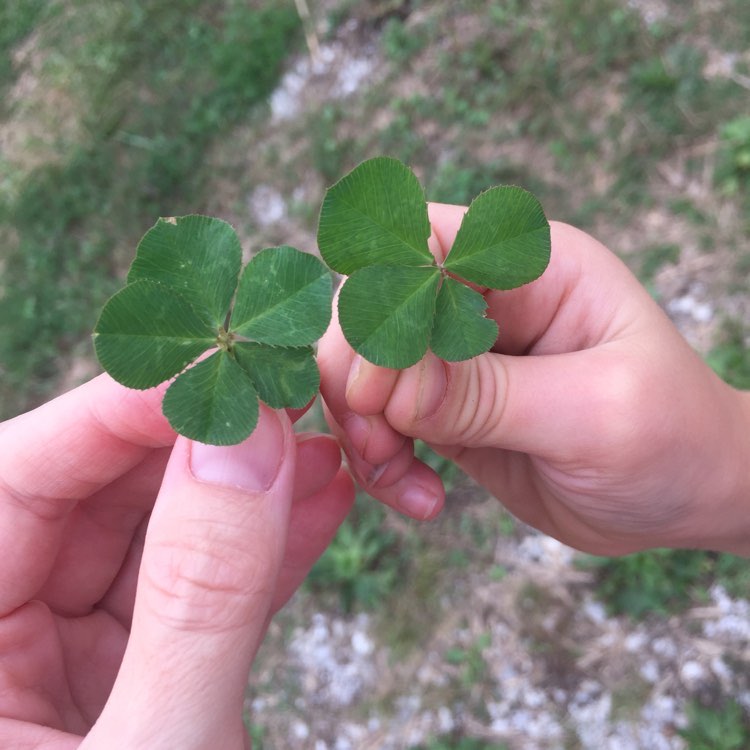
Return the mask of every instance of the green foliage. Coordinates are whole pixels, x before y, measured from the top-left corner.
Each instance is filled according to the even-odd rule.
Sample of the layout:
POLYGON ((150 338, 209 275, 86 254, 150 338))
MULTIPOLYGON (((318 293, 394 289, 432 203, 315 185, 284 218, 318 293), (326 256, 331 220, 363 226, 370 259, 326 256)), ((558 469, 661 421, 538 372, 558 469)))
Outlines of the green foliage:
POLYGON ((29 35, 48 9, 46 0, 7 0, 0 5, 0 94, 2 94, 14 80, 17 74, 17 70, 12 58, 13 50, 29 35))
POLYGON ((672 265, 678 262, 680 255, 680 247, 673 244, 666 244, 664 245, 659 245, 645 249, 641 254, 640 259, 639 277, 641 281, 647 284, 652 281, 654 277, 660 269, 667 265, 672 265))
POLYGON ((105 305, 94 332, 95 349, 100 362, 111 376, 130 388, 149 388, 178 375, 165 394, 162 409, 176 431, 195 440, 220 445, 239 443, 252 432, 258 420, 258 397, 273 407, 302 407, 314 396, 320 381, 311 345, 324 332, 330 319, 331 275, 318 259, 289 247, 268 248, 255 255, 240 274, 242 250, 232 226, 220 220, 194 215, 159 221, 140 242, 128 276, 128 284, 105 305), (210 356, 185 369, 205 352, 216 349, 210 356))
POLYGON ((176 215, 194 210, 205 181, 204 155, 216 138, 249 113, 252 106, 270 94, 298 32, 298 18, 292 4, 227 0, 220 3, 119 0, 102 5, 91 0, 72 3, 55 0, 48 2, 3 3, 0 12, 0 56, 33 29, 38 39, 35 46, 46 61, 41 71, 43 86, 70 102, 86 136, 80 143, 62 144, 60 156, 18 177, 18 188, 0 201, 4 262, 0 288, 0 417, 39 400, 67 357, 80 352, 95 312, 116 288, 119 262, 117 250, 138 240, 133 231, 156 215, 176 215))
POLYGON ((750 116, 743 115, 729 121, 720 129, 720 147, 715 174, 716 182, 725 193, 733 195, 750 188, 750 116))
POLYGON ((692 702, 688 708, 688 727, 678 732, 686 740, 688 750, 743 750, 750 745, 750 717, 735 700, 725 700, 721 706, 704 706, 696 701, 692 702))
POLYGON ((474 738, 456 733, 452 733, 431 739, 426 744, 424 743, 417 746, 413 746, 408 750, 507 750, 507 745, 490 742, 482 739, 474 738))
POLYGON ((264 727, 260 725, 246 721, 247 730, 251 741, 251 746, 253 750, 264 750, 267 746, 265 742, 266 735, 266 731, 264 727))
POLYGON ((722 379, 734 386, 741 389, 750 389, 750 347, 748 343, 748 332, 739 321, 726 321, 720 342, 706 355, 706 360, 722 379))
POLYGON ((338 136, 338 123, 345 117, 340 107, 330 104, 325 104, 311 119, 308 126, 312 162, 317 170, 327 182, 334 181, 343 170, 343 166, 354 146, 353 139, 338 136))
POLYGON ((704 599, 709 586, 719 582, 732 594, 745 596, 750 575, 750 564, 746 561, 728 554, 688 550, 656 549, 616 558, 585 558, 578 562, 582 567, 596 572, 596 594, 612 614, 626 614, 637 621, 651 615, 666 615, 683 610, 696 600, 704 599))
POLYGON ((405 64, 425 47, 427 41, 425 35, 418 30, 406 26, 402 19, 395 17, 391 17, 384 23, 380 39, 386 57, 396 64, 405 64))
POLYGON ((483 680, 487 676, 488 666, 482 653, 491 645, 491 633, 484 633, 466 648, 458 647, 453 647, 447 650, 444 656, 446 662, 460 668, 460 682, 465 688, 469 688, 483 680))
POLYGON ((400 577, 399 569, 403 562, 398 554, 396 533, 384 528, 385 511, 368 498, 358 497, 354 510, 341 526, 336 536, 323 555, 313 568, 308 578, 308 585, 314 590, 320 592, 333 590, 337 593, 341 607, 346 613, 358 609, 374 609, 392 592, 400 577))
POLYGON ((502 160, 488 163, 476 163, 470 154, 460 154, 457 158, 448 160, 437 167, 427 182, 427 195, 429 200, 437 202, 461 205, 468 205, 472 198, 490 185, 503 183, 528 186, 530 178, 525 172, 502 160))
POLYGON ((350 276, 343 285, 339 299, 339 319, 345 336, 353 348, 374 364, 395 368, 405 368, 420 360, 429 346, 441 358, 452 361, 470 358, 490 349, 498 334, 495 322, 485 318, 486 303, 481 294, 455 281, 454 276, 497 289, 510 289, 532 281, 542 273, 548 264, 550 248, 549 225, 539 203, 530 193, 515 187, 494 187, 480 194, 472 203, 461 224, 452 249, 441 265, 433 259, 427 244, 430 230, 424 193, 414 174, 399 161, 382 157, 365 161, 327 191, 320 214, 318 242, 322 256, 333 269, 350 276))

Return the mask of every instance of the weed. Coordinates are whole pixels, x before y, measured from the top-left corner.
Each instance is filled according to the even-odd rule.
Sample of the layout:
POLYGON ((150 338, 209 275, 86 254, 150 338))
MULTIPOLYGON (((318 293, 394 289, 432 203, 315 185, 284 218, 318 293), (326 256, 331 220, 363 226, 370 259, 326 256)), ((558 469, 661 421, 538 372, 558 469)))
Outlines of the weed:
POLYGON ((735 320, 729 320, 724 323, 723 331, 720 341, 706 356, 706 360, 722 379, 734 386, 741 389, 750 389, 750 347, 748 343, 748 332, 743 324, 735 320))
POLYGON ((352 139, 343 139, 338 136, 337 129, 343 115, 341 108, 333 104, 325 104, 317 114, 312 119, 310 125, 310 137, 309 141, 313 165, 327 183, 331 183, 340 178, 345 165, 349 160, 351 152, 354 146, 352 139))
POLYGON ((313 568, 308 579, 309 586, 316 591, 336 591, 343 611, 348 612, 358 609, 373 609, 395 589, 400 577, 399 566, 403 563, 397 550, 397 538, 394 532, 384 528, 385 511, 369 498, 359 497, 352 513, 342 525, 333 541, 321 558, 313 568))
POLYGON ((409 750, 508 750, 507 745, 471 737, 455 733, 443 735, 431 739, 425 743, 410 748, 409 750))
POLYGON ((731 120, 720 128, 720 146, 715 173, 716 183, 725 194, 735 195, 750 188, 750 116, 744 115, 731 120))
POLYGON ((612 614, 626 614, 636 621, 650 615, 665 615, 680 611, 696 601, 705 600, 708 587, 717 581, 733 592, 742 591, 750 574, 750 565, 745 561, 727 554, 688 550, 656 549, 616 558, 582 558, 577 564, 597 574, 596 594, 612 614))
POLYGON ((248 732, 253 750, 264 750, 266 746, 264 742, 266 735, 265 727, 255 724, 250 724, 248 728, 248 732))
POLYGON ((427 42, 426 38, 422 30, 411 27, 407 27, 403 20, 397 17, 391 17, 385 23, 381 32, 380 41, 386 57, 394 63, 402 65, 406 63, 423 49, 427 42))
POLYGON ((444 593, 441 584, 445 573, 446 551, 430 547, 423 547, 416 536, 412 538, 402 538, 401 543, 408 551, 400 553, 409 559, 409 565, 400 575, 398 595, 390 598, 387 607, 382 608, 377 623, 378 638, 389 648, 394 659, 401 660, 428 641, 434 628, 440 624, 444 593))
POLYGON ((446 662, 460 668, 460 674, 459 679, 462 686, 468 688, 483 681, 488 671, 488 665, 484 658, 483 652, 491 645, 491 633, 483 633, 467 648, 453 647, 447 650, 444 656, 446 662))
POLYGON ((644 249, 640 254, 640 266, 638 272, 638 276, 644 284, 648 284, 653 281, 656 274, 666 265, 674 265, 679 261, 680 253, 680 247, 672 244, 660 245, 644 249))
POLYGON ((704 706, 695 701, 690 704, 687 710, 689 725, 678 733, 687 741, 688 750, 743 750, 750 745, 750 717, 735 700, 725 700, 722 706, 704 706))
MULTIPOLYGON (((48 3, 44 0, 24 0, 24 2, 6 2, 0 5, 0 95, 5 93, 17 77, 18 69, 13 60, 13 52, 17 47, 33 30, 49 10, 48 3)), ((5 102, 5 96, 0 96, 0 102, 5 102)), ((6 104, 0 104, 0 108, 4 108, 6 104)))
POLYGON ((450 159, 440 164, 432 175, 427 186, 428 199, 438 202, 466 205, 479 193, 490 185, 504 183, 524 186, 529 184, 529 179, 522 171, 503 161, 492 162, 485 164, 479 164, 473 161, 461 159, 450 159))

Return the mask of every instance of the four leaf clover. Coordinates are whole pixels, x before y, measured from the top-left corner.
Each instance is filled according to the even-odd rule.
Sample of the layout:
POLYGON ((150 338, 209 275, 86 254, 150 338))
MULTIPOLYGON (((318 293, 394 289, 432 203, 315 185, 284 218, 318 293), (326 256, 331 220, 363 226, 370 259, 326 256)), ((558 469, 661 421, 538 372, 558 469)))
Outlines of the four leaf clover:
POLYGON ((536 279, 547 267, 550 255, 550 228, 540 203, 531 193, 514 186, 493 187, 479 195, 468 208, 451 250, 442 265, 436 262, 428 247, 430 229, 424 192, 412 170, 397 160, 380 156, 362 163, 327 191, 321 211, 317 241, 322 256, 331 268, 349 276, 341 290, 338 303, 339 319, 344 335, 355 350, 374 364, 392 368, 407 368, 420 360, 429 347, 438 357, 450 361, 469 359, 491 349, 499 333, 495 322, 485 317, 486 302, 480 293, 462 283, 460 279, 494 289, 512 289, 536 279))
POLYGON ((319 389, 319 374, 311 344, 321 336, 330 322, 332 286, 330 271, 315 257, 287 246, 263 249, 242 269, 242 249, 234 229, 224 221, 204 216, 193 215, 171 219, 160 219, 140 242, 124 288, 107 301, 94 330, 95 353, 107 373, 130 388, 147 389, 177 376, 165 394, 162 410, 176 431, 198 441, 220 445, 240 443, 254 430, 258 417, 258 398, 273 408, 305 406, 319 389))

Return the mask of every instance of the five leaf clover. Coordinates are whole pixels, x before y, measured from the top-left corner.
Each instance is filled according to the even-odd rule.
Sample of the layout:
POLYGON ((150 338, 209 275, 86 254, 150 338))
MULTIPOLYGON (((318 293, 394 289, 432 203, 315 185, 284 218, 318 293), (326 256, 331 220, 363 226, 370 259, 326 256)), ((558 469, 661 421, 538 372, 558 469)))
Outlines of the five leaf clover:
POLYGON ((105 370, 122 384, 135 389, 147 389, 177 376, 164 395, 163 410, 176 432, 201 442, 223 445, 239 443, 254 430, 258 417, 258 398, 273 408, 304 407, 319 389, 319 374, 311 345, 327 329, 331 312, 332 280, 329 270, 315 257, 288 246, 263 249, 242 269, 242 248, 233 227, 222 220, 197 215, 159 220, 140 241, 124 287, 105 304, 94 331, 95 352, 105 370))
POLYGON ((340 326, 352 348, 375 365, 397 369, 411 366, 421 359, 429 347, 438 357, 450 361, 469 359, 490 349, 498 337, 497 323, 485 317, 486 305, 483 295, 461 282, 460 278, 488 288, 508 290, 538 278, 548 265, 550 254, 550 229, 541 205, 531 193, 512 185, 491 188, 474 199, 465 215, 452 248, 442 265, 436 262, 428 247, 430 228, 424 192, 413 172, 399 161, 383 156, 362 163, 327 191, 320 214, 318 241, 321 254, 331 268, 349 276, 341 289, 338 306, 340 326))

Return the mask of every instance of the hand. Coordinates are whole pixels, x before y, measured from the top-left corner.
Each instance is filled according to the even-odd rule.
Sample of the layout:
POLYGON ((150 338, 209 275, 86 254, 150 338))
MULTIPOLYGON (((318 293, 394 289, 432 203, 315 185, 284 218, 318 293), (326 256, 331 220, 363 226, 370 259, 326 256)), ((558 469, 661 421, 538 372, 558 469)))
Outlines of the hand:
POLYGON ((288 415, 262 407, 258 428, 243 445, 221 448, 201 445, 175 436, 160 411, 161 391, 130 392, 104 376, 0 427, 0 747, 53 749, 241 749, 250 746, 241 719, 249 668, 272 614, 285 603, 329 541, 354 500, 351 480, 340 467, 339 448, 332 438, 318 435, 294 436, 288 415))
MULTIPOLYGON (((504 503, 520 519, 576 548, 610 556, 655 546, 704 547, 750 554, 750 395, 728 387, 702 362, 623 263, 593 238, 569 226, 553 222, 551 263, 541 279, 513 291, 485 291, 489 315, 499 323, 500 335, 493 351, 463 363, 444 363, 430 353, 417 365, 402 371, 379 368, 353 355, 335 320, 318 347, 322 389, 332 427, 340 437, 355 476, 369 493, 415 518, 432 518, 439 512, 445 497, 438 477, 413 457, 411 438, 419 438, 457 464, 504 503)), ((465 208, 432 204, 430 249, 441 260, 451 247, 465 208)))

